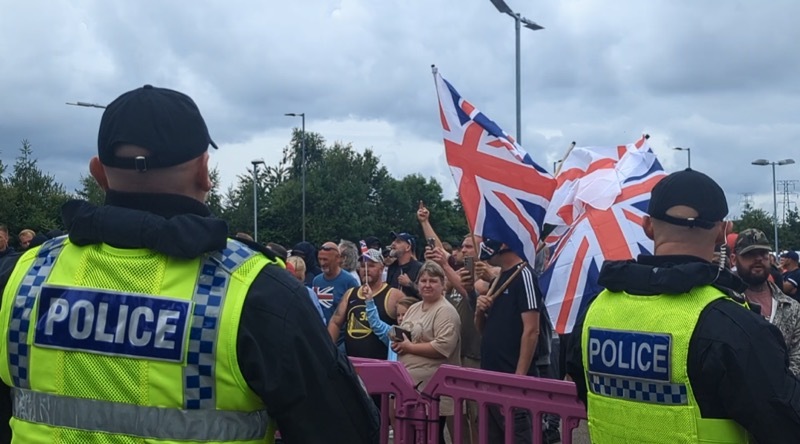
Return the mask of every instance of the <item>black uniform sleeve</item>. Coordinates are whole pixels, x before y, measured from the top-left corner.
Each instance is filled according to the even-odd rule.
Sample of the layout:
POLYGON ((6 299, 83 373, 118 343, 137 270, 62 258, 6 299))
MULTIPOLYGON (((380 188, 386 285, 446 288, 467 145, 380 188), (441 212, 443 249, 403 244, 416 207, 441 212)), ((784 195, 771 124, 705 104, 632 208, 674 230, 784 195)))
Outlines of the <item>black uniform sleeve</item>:
POLYGON ((576 384, 577 396, 583 402, 585 407, 587 404, 587 388, 585 372, 583 364, 581 347, 582 343, 582 331, 585 319, 586 309, 580 311, 577 319, 572 331, 568 336, 568 343, 563 346, 567 346, 566 363, 565 361, 566 372, 574 382, 576 384))
POLYGON ((261 397, 267 407, 270 417, 276 419, 284 442, 310 444, 336 442, 356 443, 378 443, 379 419, 377 409, 362 387, 352 366, 346 357, 337 350, 309 300, 306 289, 288 273, 279 267, 268 265, 255 280, 245 300, 239 328, 237 351, 241 371, 250 388, 261 397))
POLYGON ((688 358, 688 373, 702 416, 706 418, 731 418, 746 428, 759 443, 796 443, 800 434, 800 381, 789 372, 785 345, 779 329, 757 315, 729 300, 721 300, 710 304, 702 313, 690 342, 688 358))

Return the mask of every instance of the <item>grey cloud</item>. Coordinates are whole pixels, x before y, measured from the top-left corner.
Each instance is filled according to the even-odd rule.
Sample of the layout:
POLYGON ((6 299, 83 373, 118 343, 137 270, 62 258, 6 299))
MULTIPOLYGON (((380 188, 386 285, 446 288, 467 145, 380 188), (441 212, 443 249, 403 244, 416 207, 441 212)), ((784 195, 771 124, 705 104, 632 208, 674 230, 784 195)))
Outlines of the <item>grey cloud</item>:
MULTIPOLYGON (((101 110, 66 107, 64 101, 83 100, 107 103, 126 90, 148 83, 184 90, 198 102, 218 143, 241 143, 264 131, 300 124, 282 116, 286 112, 305 112, 312 121, 353 118, 385 120, 412 137, 435 142, 440 140, 434 88, 428 65, 435 63, 460 92, 508 132, 514 134, 514 20, 497 13, 488 1, 392 2, 306 0, 302 2, 196 1, 188 8, 184 2, 66 1, 49 2, 47 9, 29 2, 11 4, 0 18, 0 95, 3 99, 0 127, 0 157, 8 163, 22 138, 31 139, 42 163, 66 183, 75 183, 93 149, 101 110)), ((662 135, 675 145, 693 146, 693 164, 717 177, 729 192, 771 193, 763 172, 748 165, 754 157, 792 157, 798 134, 800 53, 795 48, 800 32, 792 23, 800 10, 797 2, 703 2, 638 1, 592 2, 570 0, 558 2, 509 2, 526 16, 546 26, 545 31, 522 31, 524 146, 543 165, 562 154, 570 140, 589 145, 628 143, 645 131, 662 135), (561 138, 537 133, 538 128, 562 131, 561 138)), ((786 178, 800 178, 796 166, 782 171, 786 178)), ((442 162, 438 152, 429 162, 442 162)), ((439 168, 421 171, 433 175, 439 168)))

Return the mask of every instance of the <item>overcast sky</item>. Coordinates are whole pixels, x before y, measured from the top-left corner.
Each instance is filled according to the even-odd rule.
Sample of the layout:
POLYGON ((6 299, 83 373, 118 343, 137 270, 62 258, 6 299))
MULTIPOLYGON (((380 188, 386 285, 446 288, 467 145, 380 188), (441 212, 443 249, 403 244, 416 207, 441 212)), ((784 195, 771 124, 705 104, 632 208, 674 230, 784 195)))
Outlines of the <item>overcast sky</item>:
MULTIPOLYGON (((396 178, 413 172, 438 178, 450 198, 456 191, 444 159, 430 64, 435 64, 460 93, 512 135, 514 131, 514 20, 497 12, 489 0, 369 0, 225 1, 1 0, 0 27, 0 159, 11 165, 22 139, 29 139, 42 167, 73 191, 96 149, 97 128, 102 110, 67 106, 65 102, 78 100, 106 104, 123 92, 147 83, 177 89, 195 98, 220 149, 211 156, 221 173, 224 187, 246 172, 251 159, 262 157, 274 165, 298 120, 282 116, 287 112, 307 113, 306 129, 320 133, 329 141, 351 142, 358 151, 371 147, 396 178)), ((800 135, 800 2, 789 0, 756 1, 562 0, 537 1, 507 0, 511 7, 547 28, 541 31, 522 30, 523 145, 536 161, 550 169, 573 139, 581 146, 632 143, 643 132, 651 134, 651 144, 669 171, 686 166, 686 153, 672 150, 674 146, 692 147, 692 166, 715 177, 727 191, 732 215, 738 214, 742 193, 755 193, 755 204, 772 212, 771 169, 749 165, 753 159, 800 158, 796 143, 800 135)), ((800 179, 800 165, 778 167, 778 179, 800 179)))

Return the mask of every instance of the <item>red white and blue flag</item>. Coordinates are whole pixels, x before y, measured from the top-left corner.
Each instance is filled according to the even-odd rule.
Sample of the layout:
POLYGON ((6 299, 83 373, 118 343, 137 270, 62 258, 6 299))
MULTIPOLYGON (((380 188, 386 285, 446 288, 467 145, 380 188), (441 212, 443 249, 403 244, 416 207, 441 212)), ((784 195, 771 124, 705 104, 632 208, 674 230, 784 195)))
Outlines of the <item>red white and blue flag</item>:
POLYGON ((647 238, 642 227, 642 219, 646 213, 652 187, 666 175, 644 137, 633 144, 615 147, 575 148, 565 160, 557 177, 558 184, 544 222, 555 226, 553 233, 546 238, 551 250, 551 259, 548 267, 540 278, 540 285, 546 296, 546 305, 557 332, 561 334, 571 332, 579 312, 590 298, 602 290, 597 281, 604 260, 621 260, 634 258, 640 254, 652 254, 653 242, 647 238))
POLYGON ((531 159, 530 155, 494 122, 459 95, 453 86, 434 72, 439 102, 440 119, 443 129, 446 159, 458 188, 459 194, 471 231, 483 237, 501 241, 526 260, 533 261, 547 208, 555 186, 555 179, 531 159))

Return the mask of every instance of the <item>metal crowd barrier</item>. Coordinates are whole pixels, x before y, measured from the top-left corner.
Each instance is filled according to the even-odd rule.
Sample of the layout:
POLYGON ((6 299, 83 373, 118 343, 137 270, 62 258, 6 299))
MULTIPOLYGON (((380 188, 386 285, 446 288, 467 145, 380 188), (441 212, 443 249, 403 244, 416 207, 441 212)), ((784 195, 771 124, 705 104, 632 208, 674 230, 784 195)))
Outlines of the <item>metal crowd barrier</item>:
POLYGON ((562 443, 571 444, 573 431, 586 416, 585 408, 577 398, 574 383, 570 382, 513 375, 446 365, 441 365, 422 392, 417 392, 411 379, 401 363, 357 358, 350 358, 369 393, 381 396, 381 444, 389 444, 390 405, 393 400, 396 406, 393 428, 393 443, 398 444, 419 444, 436 443, 439 435, 438 401, 441 396, 454 398, 455 410, 452 442, 456 444, 467 442, 462 435, 463 401, 468 400, 476 401, 478 405, 478 431, 480 444, 488 444, 488 406, 499 409, 505 416, 505 444, 514 443, 511 411, 522 410, 528 411, 532 417, 533 443, 540 443, 542 434, 542 414, 554 414, 562 419, 562 443))

